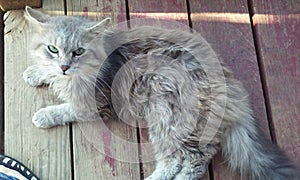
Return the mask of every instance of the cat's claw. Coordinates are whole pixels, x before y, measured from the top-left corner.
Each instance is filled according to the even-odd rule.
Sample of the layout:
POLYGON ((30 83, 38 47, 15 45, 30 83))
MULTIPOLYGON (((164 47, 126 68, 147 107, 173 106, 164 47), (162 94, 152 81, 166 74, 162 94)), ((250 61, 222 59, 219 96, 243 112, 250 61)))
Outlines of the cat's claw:
POLYGON ((38 68, 37 65, 35 65, 28 67, 23 73, 23 77, 24 81, 30 85, 31 86, 36 87, 42 85, 43 83, 40 79, 40 75, 41 77, 39 70, 38 72, 38 68))

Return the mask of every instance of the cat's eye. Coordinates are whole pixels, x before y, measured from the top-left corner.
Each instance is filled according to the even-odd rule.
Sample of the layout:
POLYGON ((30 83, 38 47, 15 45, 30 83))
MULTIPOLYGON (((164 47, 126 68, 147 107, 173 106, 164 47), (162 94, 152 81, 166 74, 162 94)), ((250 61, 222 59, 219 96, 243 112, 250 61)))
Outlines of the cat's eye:
POLYGON ((83 54, 85 51, 85 49, 83 48, 78 48, 77 50, 73 51, 73 55, 75 56, 79 56, 83 54))
POLYGON ((51 53, 55 53, 55 54, 59 52, 57 48, 56 47, 52 45, 48 45, 48 49, 51 53))

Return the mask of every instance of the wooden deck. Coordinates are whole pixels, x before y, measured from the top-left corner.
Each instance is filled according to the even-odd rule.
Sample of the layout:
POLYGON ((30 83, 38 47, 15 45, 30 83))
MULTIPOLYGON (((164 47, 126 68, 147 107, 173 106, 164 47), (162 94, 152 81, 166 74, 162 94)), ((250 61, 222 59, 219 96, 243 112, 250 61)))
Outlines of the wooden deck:
MULTIPOLYGON (((44 0, 43 9, 52 14, 83 15, 95 19, 108 16, 112 17, 114 23, 136 18, 145 17, 174 20, 191 27, 202 34, 212 46, 220 57, 231 67, 237 78, 241 80, 249 93, 255 115, 261 128, 275 142, 295 161, 300 161, 300 32, 300 0, 283 1, 279 0, 226 0, 222 1, 200 0, 167 0, 163 1, 151 0, 65 0, 44 0)), ((93 123, 84 125, 77 123, 68 126, 51 128, 45 130, 36 128, 31 122, 31 118, 34 112, 47 105, 57 103, 56 98, 45 88, 31 88, 22 81, 22 73, 32 62, 28 57, 27 47, 31 37, 29 33, 32 29, 24 24, 21 11, 12 11, 4 15, 5 33, 3 35, 3 21, 0 25, 0 37, 4 37, 4 45, 2 39, 0 54, 0 75, 1 79, 0 96, 0 138, 2 152, 19 160, 29 167, 42 179, 56 179, 60 180, 71 179, 121 179, 141 179, 148 176, 154 169, 154 163, 133 163, 121 161, 119 159, 131 159, 137 162, 148 157, 138 145, 128 148, 123 144, 117 144, 112 136, 116 135, 132 143, 147 142, 147 135, 145 129, 138 129, 115 121, 105 124, 109 128, 99 133, 99 146, 90 143, 90 139, 81 130, 92 131, 99 127, 93 123)), ((219 154, 213 161, 207 174, 203 179, 225 180, 234 179, 240 179, 237 175, 228 171, 226 163, 219 154)))

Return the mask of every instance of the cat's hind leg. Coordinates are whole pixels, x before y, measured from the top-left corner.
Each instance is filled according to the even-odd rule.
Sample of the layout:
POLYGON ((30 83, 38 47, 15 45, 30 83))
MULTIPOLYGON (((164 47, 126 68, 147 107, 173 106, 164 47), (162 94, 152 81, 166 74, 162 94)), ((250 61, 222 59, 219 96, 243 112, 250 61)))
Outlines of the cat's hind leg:
POLYGON ((180 160, 176 158, 171 155, 165 158, 158 161, 157 162, 155 171, 148 177, 144 180, 169 180, 174 179, 174 178, 181 170, 182 169, 181 160, 180 160))
POLYGON ((175 180, 186 180, 184 179, 193 180, 197 180, 202 177, 203 177, 208 168, 208 166, 210 162, 213 157, 217 152, 218 146, 214 145, 200 145, 198 151, 196 152, 192 152, 185 149, 181 149, 184 151, 184 156, 182 164, 182 170, 178 173, 174 179, 175 180))
POLYGON ((197 180, 203 176, 207 170, 207 168, 213 156, 216 152, 215 148, 210 148, 208 152, 208 148, 204 148, 203 151, 199 150, 199 152, 191 152, 184 150, 186 149, 181 149, 176 152, 175 153, 157 161, 156 167, 155 171, 145 180, 197 180))

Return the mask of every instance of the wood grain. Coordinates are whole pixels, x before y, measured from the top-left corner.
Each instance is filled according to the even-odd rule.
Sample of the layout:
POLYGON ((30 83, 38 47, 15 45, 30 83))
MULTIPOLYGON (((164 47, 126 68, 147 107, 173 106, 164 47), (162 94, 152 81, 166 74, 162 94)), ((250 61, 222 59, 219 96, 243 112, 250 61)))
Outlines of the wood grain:
POLYGON ((100 124, 99 122, 85 123, 81 125, 75 125, 73 129, 74 134, 73 141, 74 153, 75 179, 121 179, 119 180, 128 179, 140 179, 140 174, 138 154, 138 146, 136 142, 136 129, 126 125, 116 120, 112 120, 104 124, 100 124), (88 139, 87 133, 89 133, 93 135, 94 140, 88 139), (121 138, 123 141, 119 140, 117 137, 121 138), (88 130, 95 132, 86 132, 88 130))
MULTIPOLYGON (((74 160, 74 175, 75 179, 88 179, 92 180, 105 179, 118 179, 120 180, 131 179, 135 180, 140 178, 139 157, 138 153, 137 134, 136 128, 128 125, 118 120, 111 120, 105 123, 101 121, 89 123, 81 123, 73 124, 73 138, 74 160)), ((117 0, 111 1, 98 1, 95 5, 95 1, 87 0, 83 1, 67 0, 67 15, 76 15, 85 16, 92 19, 97 20, 107 17, 111 17, 114 24, 126 20, 126 15, 124 1, 117 0)))
MULTIPOLYGON (((5 21, 5 108, 5 154, 6 154, 19 160, 32 170, 36 175, 42 179, 71 179, 71 173, 70 142, 69 129, 67 126, 54 128, 45 130, 37 128, 31 123, 31 116, 40 108, 56 103, 56 98, 45 88, 33 88, 23 82, 22 75, 23 72, 28 66, 34 64, 28 55, 29 43, 32 37, 31 33, 35 27, 25 25, 25 20, 23 16, 23 11, 12 11, 6 14, 5 21)), ((50 4, 44 4, 45 8, 50 11, 54 9, 62 11, 63 7, 58 5, 57 1, 48 1, 50 4)))
MULTIPOLYGON (((237 79, 243 82, 245 88, 249 92, 253 110, 258 123, 263 129, 267 135, 269 135, 269 131, 264 99, 255 51, 251 29, 248 9, 246 0, 219 1, 199 0, 190 0, 192 26, 194 30, 201 33, 204 38, 209 42, 220 58, 224 60, 234 73, 237 79)), ((231 174, 228 169, 225 162, 219 155, 215 158, 213 162, 214 176, 215 180, 226 179, 241 179, 235 174, 231 174)))
POLYGON ((148 1, 144 0, 138 1, 130 0, 128 1, 129 7, 129 11, 131 23, 132 27, 143 25, 151 25, 173 28, 175 28, 183 30, 187 30, 189 25, 188 22, 187 6, 185 0, 177 0, 173 1, 169 0, 163 1, 156 1, 152 0, 148 1), (132 21, 137 18, 143 18, 147 21, 141 21, 139 25, 139 21, 132 21))
POLYGON ((78 1, 72 0, 67 0, 67 7, 68 15, 84 16, 94 20, 98 20, 102 19, 106 17, 110 17, 112 20, 112 24, 115 24, 121 22, 126 21, 126 16, 125 1, 123 0, 112 0, 108 1, 102 0, 101 1, 83 0, 78 1))
POLYGON ((265 88, 268 93, 268 99, 270 107, 270 112, 275 132, 277 142, 287 153, 290 157, 296 161, 300 161, 300 112, 300 40, 300 33, 299 29, 300 25, 300 14, 299 16, 300 2, 297 0, 284 1, 276 0, 261 0, 263 1, 253 0, 253 7, 254 11, 253 20, 255 27, 255 34, 257 39, 261 66, 263 67, 263 77, 266 83, 265 88))
POLYGON ((0 9, 4 11, 13 10, 24 9, 26 5, 37 8, 37 7, 40 8, 42 3, 42 1, 40 0, 9 0, 11 1, 0 0, 0 9))

